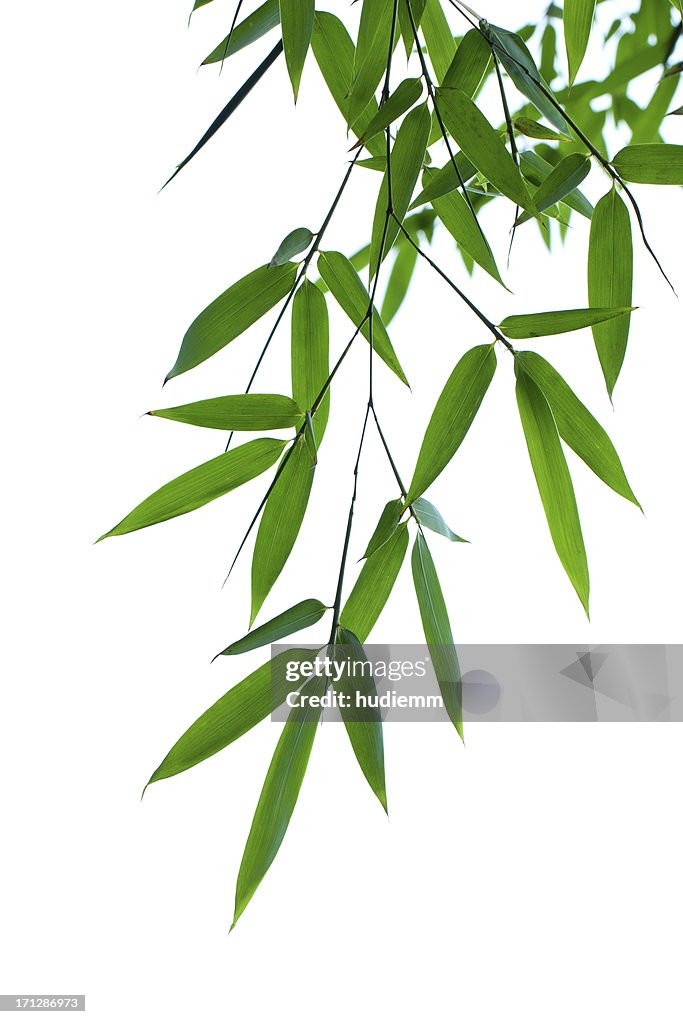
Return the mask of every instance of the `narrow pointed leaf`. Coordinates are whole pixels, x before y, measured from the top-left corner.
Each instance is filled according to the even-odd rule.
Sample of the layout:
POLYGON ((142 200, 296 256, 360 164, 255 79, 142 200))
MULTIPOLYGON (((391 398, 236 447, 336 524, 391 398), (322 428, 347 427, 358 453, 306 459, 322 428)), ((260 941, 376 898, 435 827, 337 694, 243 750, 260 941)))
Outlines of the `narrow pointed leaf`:
POLYGON ((174 776, 189 769, 217 753, 242 736, 262 721, 284 702, 292 689, 292 683, 287 680, 287 666, 311 659, 311 649, 294 648, 280 653, 250 674, 225 694, 192 724, 174 745, 151 777, 149 784, 174 776))
MULTIPOLYGON (((527 151, 520 154, 520 163, 524 177, 537 187, 541 185, 553 171, 553 165, 546 161, 533 151, 527 151)), ((592 217, 593 209, 592 205, 586 197, 579 189, 575 189, 566 196, 564 201, 568 206, 588 219, 592 217)))
POLYGON ((499 326, 500 330, 510 339, 517 340, 542 337, 570 332, 592 326, 632 312, 632 307, 578 309, 557 311, 523 315, 508 316, 499 326))
POLYGON ((115 527, 99 539, 126 534, 188 513, 233 490, 264 472, 275 463, 285 447, 286 442, 268 438, 254 440, 221 455, 187 472, 163 486, 138 505, 115 527))
MULTIPOLYGON (((432 206, 437 216, 461 248, 471 256, 473 260, 497 281, 503 284, 491 247, 469 205, 459 191, 452 191, 446 195, 432 201, 432 206)), ((423 184, 428 186, 434 177, 434 172, 427 169, 423 177, 423 184)))
POLYGON ((683 186, 683 145, 663 144, 644 144, 624 147, 616 156, 612 162, 619 175, 627 182, 663 185, 676 185, 683 186))
POLYGON ((586 52, 594 16, 596 4, 596 0, 565 0, 563 18, 567 53, 570 76, 569 74, 570 85, 574 83, 586 52))
POLYGON ((387 503, 383 511, 362 558, 366 559, 387 542, 395 532, 399 525, 399 521, 404 507, 401 499, 396 499, 387 503))
POLYGON ((282 429, 297 426, 303 418, 303 413, 294 400, 284 395, 272 394, 256 394, 252 393, 220 397, 165 409, 153 410, 148 415, 207 428, 232 431, 250 431, 282 429))
POLYGON ((463 736, 462 713, 462 680, 448 614, 443 594, 431 553, 422 534, 418 532, 412 551, 411 562, 414 585, 424 632, 445 708, 451 721, 461 737, 463 736))
POLYGON ((589 158, 579 153, 573 153, 561 160, 539 187, 533 197, 535 206, 538 212, 543 212, 557 203, 563 200, 581 184, 589 174, 591 167, 591 162, 589 158))
POLYGON ((474 97, 488 71, 491 61, 491 48, 480 32, 476 29, 472 29, 465 34, 442 81, 443 87, 459 89, 470 97, 474 97))
POLYGON ((285 58, 296 102, 298 94, 302 72, 312 35, 315 11, 315 0, 280 0, 280 10, 285 58))
POLYGON ((377 706, 360 706, 359 696, 369 704, 377 701, 377 692, 372 674, 366 667, 370 665, 361 643, 353 633, 342 628, 337 630, 334 659, 346 668, 334 685, 337 695, 342 697, 340 704, 340 713, 359 765, 367 781, 383 808, 387 811, 382 719, 377 706))
POLYGON ((286 296, 293 286, 296 274, 296 264, 286 264, 280 267, 263 266, 247 275, 229 288, 206 308, 193 322, 186 332, 175 364, 167 376, 167 380, 177 376, 195 367, 219 351, 249 328, 286 296))
POLYGON ((449 463, 461 445, 477 413, 492 379, 496 368, 496 356, 492 345, 482 345, 469 350, 459 361, 448 380, 439 398, 427 428, 418 457, 416 467, 405 504, 410 504, 425 491, 449 463))
POLYGON ((513 123, 516 130, 527 137, 540 140, 561 141, 567 142, 572 140, 570 138, 534 120, 527 117, 520 116, 514 119, 513 123))
POLYGON ((387 541, 366 560, 355 584, 341 612, 340 621, 341 626, 353 632, 359 639, 361 643, 365 642, 385 606, 392 591, 402 565, 408 544, 408 529, 406 524, 402 524, 387 541))
POLYGON ((229 56, 261 38, 279 24, 280 20, 279 0, 267 0, 257 10, 247 16, 234 27, 231 37, 226 36, 210 54, 203 61, 204 65, 221 62, 229 56), (230 40, 228 48, 228 37, 230 40))
POLYGON ((444 537, 453 542, 469 543, 461 537, 454 533, 446 523, 443 517, 436 507, 426 499, 422 497, 414 500, 411 506, 414 513, 422 526, 444 537))
MULTIPOLYGON (((307 705, 305 709, 293 709, 279 739, 262 789, 242 859, 237 882, 233 928, 244 911, 274 860, 284 838, 298 798, 322 712, 321 707, 307 705)), ((327 680, 318 677, 310 680, 301 690, 307 697, 322 698, 327 680)))
MULTIPOLYGON (((372 99, 385 71, 391 34, 394 0, 373 0, 373 3, 363 3, 354 64, 353 79, 348 104, 348 126, 359 135, 358 119, 372 99)), ((396 30, 394 43, 398 42, 398 29, 396 30)))
POLYGON ((277 267, 286 264, 291 258, 308 249, 315 236, 308 228, 297 228, 285 237, 278 248, 269 265, 271 267, 277 267))
MULTIPOLYGON (((298 406, 309 411, 329 376, 329 322, 326 299, 319 287, 305 280, 293 299, 292 318, 291 363, 292 369, 292 394, 298 406)), ((329 417, 330 395, 329 389, 320 404, 314 418, 315 439, 317 444, 321 443, 329 417)))
POLYGON ((556 424, 547 401, 535 382, 517 365, 517 402, 531 462, 553 542, 559 558, 587 614, 589 606, 589 575, 585 549, 572 481, 562 448, 556 424))
MULTIPOLYGON (((370 341, 370 327, 367 316, 370 304, 370 297, 357 272, 347 258, 339 252, 330 252, 321 253, 318 263, 318 270, 333 296, 356 327, 360 327, 362 335, 370 341)), ((374 350, 403 383, 408 383, 379 314, 375 310, 372 335, 374 350)))
POLYGON ((457 172, 451 160, 441 168, 434 170, 433 175, 428 185, 421 191, 413 202, 411 208, 415 208, 460 188, 460 179, 466 183, 476 176, 477 169, 469 158, 459 151, 454 155, 457 172))
POLYGON ((362 143, 382 132, 418 102, 423 92, 423 87, 421 79, 415 78, 410 78, 403 81, 374 115, 365 129, 361 138, 362 143))
MULTIPOLYGON (((628 307, 632 304, 633 282, 633 245, 631 224, 628 209, 616 190, 612 189, 595 207, 591 225, 588 262, 588 294, 591 307, 628 307)), ((608 392, 611 397, 624 361, 628 341, 631 317, 626 315, 593 326, 593 335, 608 392)))
POLYGON ((412 14, 412 20, 408 8, 408 0, 399 0, 399 22, 403 39, 405 44, 406 54, 409 58, 415 47, 415 38, 413 28, 414 24, 415 30, 419 29, 426 4, 426 0, 410 0, 410 11, 412 14))
POLYGON ((413 246, 406 242, 405 244, 398 244, 396 257, 390 273, 380 312, 381 320, 385 325, 389 325, 400 309, 405 299, 417 264, 418 252, 413 246))
POLYGON ((242 654, 269 644, 275 643, 281 639, 306 628, 318 622, 325 614, 329 608, 317 599, 308 599, 298 603, 252 631, 219 653, 226 656, 242 654))
POLYGON ((253 623, 270 591, 277 580, 289 557, 299 533, 307 508, 314 477, 315 468, 305 442, 300 438, 276 482, 266 502, 257 534, 252 564, 252 590, 250 623, 253 623))
POLYGON ((438 82, 442 81, 452 62, 456 49, 456 45, 451 28, 446 17, 440 0, 427 0, 421 23, 427 50, 438 82))
POLYGON ((561 438, 586 464, 598 477, 618 494, 640 507, 627 479, 617 452, 606 432, 579 399, 559 373, 539 354, 532 352, 520 352, 515 358, 540 389, 549 405, 561 438))

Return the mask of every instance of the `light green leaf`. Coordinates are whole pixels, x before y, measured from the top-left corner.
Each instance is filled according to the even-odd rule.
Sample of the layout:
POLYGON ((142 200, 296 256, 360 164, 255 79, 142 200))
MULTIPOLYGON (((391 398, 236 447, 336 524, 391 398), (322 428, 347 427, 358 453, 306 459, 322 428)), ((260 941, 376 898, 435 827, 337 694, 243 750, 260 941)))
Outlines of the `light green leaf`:
POLYGON ((560 441, 556 424, 549 406, 541 390, 516 361, 517 401, 532 466, 555 548, 562 564, 587 614, 589 609, 589 575, 585 549, 572 481, 560 441))
POLYGON ((540 389, 549 405, 560 436, 600 479, 617 493, 640 507, 627 479, 618 455, 608 435, 589 411, 581 402, 560 374, 539 354, 532 352, 521 352, 516 355, 517 361, 540 389))
POLYGON ((533 205, 525 183, 514 161, 495 130, 468 95, 457 89, 439 89, 436 94, 439 110, 446 126, 460 148, 485 177, 502 193, 520 207, 533 210, 533 205))
POLYGON ((557 132, 534 120, 527 117, 520 116, 514 119, 514 128, 522 134, 530 138, 554 141, 571 141, 569 137, 557 132))
MULTIPOLYGON (((292 375, 292 393, 297 406, 309 411, 327 380, 329 373, 329 323, 326 299, 320 289, 310 281, 304 281, 294 298, 292 313, 291 357, 292 375)), ((314 423, 316 443, 321 443, 329 417, 330 393, 328 389, 315 414, 314 423)))
MULTIPOLYGON (((525 178, 537 187, 541 185, 553 171, 553 165, 546 161, 533 151, 526 151, 520 154, 520 161, 522 172, 525 178)), ((592 219, 593 207, 581 190, 577 189, 565 196, 564 202, 587 219, 592 219)))
POLYGON ((252 591, 250 625, 253 623, 270 591, 277 580, 289 557, 300 530, 307 508, 313 481, 315 467, 303 438, 298 438, 293 451, 276 482, 266 502, 256 538, 252 564, 252 591))
POLYGON ((365 129, 358 145, 382 132, 417 102, 421 97, 423 90, 422 81, 418 78, 410 78, 403 81, 374 115, 365 129))
POLYGON ((422 497, 414 500, 411 507, 421 526, 430 530, 444 537, 453 542, 469 543, 457 535, 449 528, 441 514, 435 506, 426 499, 422 497))
POLYGON ((362 644, 366 641, 385 605, 394 586, 404 559, 408 543, 408 528, 404 522, 394 533, 387 542, 367 558, 355 584, 341 612, 340 625, 354 633, 362 644))
POLYGON ((565 38, 569 68, 569 75, 570 85, 574 83, 586 52, 595 13, 596 0, 565 0, 564 7, 564 22, 565 38))
POLYGON ((424 633, 445 707, 451 721, 462 739, 463 735, 462 712, 462 680, 446 605, 431 553, 422 534, 418 533, 412 550, 411 563, 415 590, 418 601, 424 633))
POLYGON ((219 351, 255 323, 287 295, 294 283, 297 269, 295 263, 277 267, 263 266, 247 275, 229 288, 206 308, 194 321, 186 332, 175 364, 167 376, 167 381, 195 367, 219 351))
MULTIPOLYGON (((370 341, 370 327, 367 315, 370 305, 370 296, 353 266, 345 256, 338 252, 329 251, 320 254, 318 269, 324 281, 335 299, 356 327, 360 327, 362 335, 370 341)), ((375 310, 373 316, 373 327, 372 334, 374 350, 403 383, 408 383, 378 312, 375 310)))
POLYGON ((264 472, 275 463, 285 447, 287 442, 269 438, 254 440, 221 455, 187 472, 161 487, 130 512, 120 523, 99 539, 127 534, 190 512, 233 490, 264 472))
MULTIPOLYGON (((504 287, 491 247, 481 229, 479 224, 469 205, 460 192, 452 191, 446 195, 432 201, 432 205, 437 216, 461 248, 465 250, 475 261, 480 266, 504 287)), ((423 185, 429 186, 436 174, 427 168, 423 177, 423 185)))
POLYGON ((470 97, 474 97, 488 72, 491 61, 491 49, 482 34, 475 28, 467 32, 458 46, 452 61, 443 79, 442 87, 459 89, 470 97))
POLYGON ((415 38, 413 28, 414 24, 415 30, 419 29, 426 4, 426 0, 411 0, 410 5, 410 10, 412 13, 412 21, 409 13, 407 0, 399 0, 399 22, 401 29, 401 33, 405 44, 406 54, 409 58, 415 46, 415 38))
POLYGON ((565 333, 589 327, 632 312, 633 307, 604 308, 577 309, 509 316, 498 325, 501 331, 510 339, 517 340, 534 338, 565 333))
POLYGON ((428 186, 422 190, 412 204, 411 209, 415 208, 460 188, 460 179, 466 183, 477 174, 477 169, 471 161, 462 153, 459 152, 453 155, 460 175, 459 179, 451 160, 441 168, 434 170, 433 177, 428 186))
POLYGON ((448 70, 454 57, 456 45, 450 26, 443 10, 441 0, 428 0, 423 14, 421 26, 430 60, 438 82, 442 81, 448 70))
POLYGON ((313 655, 310 649, 294 648, 280 653, 239 682, 198 718, 179 739, 150 778, 148 785, 163 779, 169 778, 187 770, 217 753, 242 736, 262 721, 284 702, 294 686, 286 679, 288 664, 309 661, 313 655))
MULTIPOLYGON (((598 202, 593 215, 591 226, 588 261, 588 294, 591 307, 627 307, 631 305, 633 288, 633 245, 631 225, 628 209, 616 190, 612 190, 598 202)), ((628 340, 631 316, 627 314, 593 327, 593 335, 608 392, 611 397, 624 361, 628 340)))
POLYGON ((315 236, 313 232, 306 228, 297 228, 287 235, 278 248, 268 267, 274 267, 281 266, 288 262, 291 258, 308 249, 315 236))
POLYGON ((257 10, 247 16, 234 28, 231 37, 226 36, 219 44, 203 61, 203 66, 217 63, 261 38, 279 24, 280 20, 279 0, 267 0, 257 10))
POLYGON ((561 160, 540 185, 533 198, 535 206, 538 212, 543 212, 563 200, 575 190, 587 177, 591 168, 591 162, 589 158, 579 153, 573 153, 561 160))
POLYGON ((298 95, 301 77, 312 35, 315 10, 315 0, 280 0, 280 10, 285 58, 296 102, 298 95))
POLYGON ((362 558, 366 559, 387 542, 395 532, 399 525, 399 521, 404 507, 401 499, 396 499, 387 503, 383 511, 362 558))
MULTIPOLYGON (((391 157, 391 197, 395 216, 401 222, 407 213, 424 160, 431 124, 431 117, 426 103, 410 111, 398 130, 391 157)), ((389 191, 388 176, 384 176, 376 206, 371 239, 370 280, 374 279, 380 264, 390 250, 399 233, 399 225, 393 217, 387 221, 387 212, 389 201, 389 191)))
POLYGON ((341 628, 337 630, 334 659, 344 670, 339 679, 333 684, 339 700, 339 710, 359 765, 368 783, 386 812, 387 807, 382 720, 378 706, 362 706, 359 697, 368 703, 377 701, 377 694, 370 663, 358 638, 351 631, 341 628))
POLYGON ((410 504, 422 495, 449 463, 461 445, 477 413, 492 379, 496 368, 496 356, 492 345, 482 345, 471 349, 463 355, 450 376, 438 400, 426 431, 418 457, 416 467, 405 504, 410 504))
POLYGON ((661 144, 645 144, 624 147, 616 156, 612 162, 615 169, 622 178, 629 182, 662 185, 683 185, 683 145, 661 144))
POLYGON ((397 250, 396 257, 390 273, 380 312, 381 319, 385 325, 389 325, 400 309, 406 296, 417 264, 418 254, 417 250, 406 241, 395 246, 397 250))
POLYGON ((303 412, 291 398, 276 394, 241 394, 215 398, 170 408, 149 411, 148 415, 207 428, 234 431, 250 431, 282 429, 297 426, 303 418, 303 412))
MULTIPOLYGON (((237 882, 233 928, 244 911, 275 858, 286 833, 303 781, 322 711, 322 707, 308 704, 304 709, 293 708, 283 729, 269 768, 257 806, 241 863, 237 882)), ((326 679, 314 676, 301 690, 305 697, 320 700, 325 692, 326 679)))
MULTIPOLYGON (((362 9, 354 64, 353 79, 348 104, 348 125, 357 135, 363 133, 357 124, 357 120, 372 99, 386 69, 392 24, 394 0, 375 0, 371 3, 364 3, 362 9)), ((398 32, 396 30, 394 43, 398 42, 398 32)))
POLYGON ((228 656, 241 654, 274 643, 283 638, 306 628, 318 622, 324 615, 329 608, 317 599, 308 599, 298 603, 249 633, 223 650, 220 654, 228 656))

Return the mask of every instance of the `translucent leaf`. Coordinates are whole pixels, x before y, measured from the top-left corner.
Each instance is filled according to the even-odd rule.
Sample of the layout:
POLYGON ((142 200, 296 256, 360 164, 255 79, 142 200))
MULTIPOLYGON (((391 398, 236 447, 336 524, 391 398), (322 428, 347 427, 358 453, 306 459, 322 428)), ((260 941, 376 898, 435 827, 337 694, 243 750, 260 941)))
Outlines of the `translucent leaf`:
POLYGON ((312 35, 315 10, 315 0, 280 0, 280 10, 285 58, 296 102, 298 94, 302 72, 312 35))
MULTIPOLYGON (((627 207, 614 188, 613 189, 596 204, 591 226, 588 261, 588 293, 591 306, 600 307, 627 307, 631 305, 633 288, 633 244, 630 217, 627 207)), ((628 341, 631 316, 627 314, 593 326, 593 335, 608 392, 611 397, 623 364, 628 341)))
POLYGON ((575 80, 585 55, 595 14, 596 0, 564 0, 564 29, 571 85, 575 80))
POLYGON ((309 248, 315 236, 308 228, 297 228, 287 235, 280 244, 269 265, 271 267, 276 267, 284 265, 293 257, 309 248))
POLYGON ((469 543, 454 533, 446 523, 443 517, 436 507, 423 497, 413 501, 411 507, 421 526, 430 530, 444 537, 453 542, 469 543))
POLYGON ((207 428, 230 431, 251 431, 281 429, 297 426, 303 418, 303 412, 292 398, 276 394, 240 394, 209 399, 175 407, 150 411, 149 415, 207 428))
POLYGON ((683 145, 661 144, 644 144, 625 147, 617 154, 612 162, 618 174, 627 182, 663 185, 683 185, 683 145))
POLYGON ((329 608, 317 599, 308 599, 298 603, 247 634, 224 649, 220 654, 227 656, 242 654, 269 644, 275 643, 281 639, 318 622, 324 615, 329 608))
POLYGON ((230 37, 226 36, 210 54, 204 59, 203 64, 207 65, 220 62, 235 53, 261 38, 280 23, 280 17, 279 0, 267 0, 257 10, 247 16, 239 23, 235 27, 230 37), (227 39, 230 38, 229 49, 227 39))
MULTIPOLYGON (((309 411, 327 380, 329 373, 329 323, 326 299, 319 288, 309 281, 304 281, 294 298, 292 316, 291 362, 292 366, 292 393, 298 407, 309 411)), ((329 417, 330 394, 329 388, 318 408, 314 418, 316 444, 321 443, 329 417)))
POLYGON ((366 560, 355 584, 341 612, 340 625, 354 633, 359 639, 361 643, 365 642, 385 606, 394 586, 404 559, 408 543, 408 529, 406 524, 402 524, 385 543, 366 560))
POLYGON ((535 338, 570 332, 592 326, 632 312, 633 307, 619 307, 615 308, 606 308, 577 309, 509 316, 498 327, 509 338, 515 340, 535 338))

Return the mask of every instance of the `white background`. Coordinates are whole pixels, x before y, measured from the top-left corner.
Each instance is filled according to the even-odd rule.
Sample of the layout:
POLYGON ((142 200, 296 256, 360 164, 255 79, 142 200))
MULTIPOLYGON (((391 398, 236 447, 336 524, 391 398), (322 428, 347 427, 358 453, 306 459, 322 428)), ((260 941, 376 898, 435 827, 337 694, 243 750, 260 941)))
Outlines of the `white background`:
MULTIPOLYGON (((263 479, 189 517, 94 547, 93 541, 155 487, 221 450, 220 435, 138 416, 149 408, 242 390, 265 333, 263 323, 204 366, 159 390, 189 320, 234 279, 268 259, 285 233, 302 223, 316 229, 342 176, 347 144, 343 126, 309 59, 295 113, 282 60, 213 144, 160 196, 156 190, 255 62, 255 50, 236 56, 222 74, 195 68, 229 23, 233 5, 221 0, 198 14, 187 32, 185 3, 61 4, 39 0, 6 9, 2 42, 4 176, 3 571, 6 634, 2 650, 0 945, 0 992, 86 992, 92 1021, 175 1021, 371 1019, 489 1022, 680 1021, 680 728, 676 726, 472 726, 464 750, 446 725, 387 729, 389 825, 363 781, 341 729, 323 728, 282 853, 234 933, 227 938, 237 867, 278 728, 268 722, 215 759, 139 797, 144 781, 182 730, 260 658, 210 666, 211 655, 247 629, 249 558, 221 591, 225 570, 263 489, 263 479)), ((612 412, 588 332, 538 343, 610 431, 646 512, 645 518, 571 459, 592 571, 592 622, 588 624, 552 550, 517 419, 511 362, 501 351, 498 374, 466 445, 429 494, 471 546, 433 543, 458 642, 681 642, 681 309, 639 246, 632 341, 612 412)), ((433 403, 456 358, 487 335, 426 266, 391 333, 414 393, 380 373, 379 407, 405 475, 409 475, 433 403)), ((308 521, 292 560, 264 610, 266 618, 305 596, 332 597, 365 391, 367 347, 362 340, 340 376, 308 521)), ((505 292, 479 274, 466 286, 492 316, 585 304, 586 225, 575 222, 567 248, 549 259, 532 224, 519 233, 505 292)), ((680 290, 680 191, 639 188, 652 241, 680 290)), ((327 239, 348 252, 365 241, 379 177, 360 170, 327 239)), ((354 564, 385 501, 395 493, 374 439, 363 465, 354 564)), ((407 570, 374 635, 379 640, 420 641, 419 619, 407 570)), ((288 341, 282 332, 259 379, 261 390, 284 388, 288 341)), ((487 221, 503 266, 509 223, 495 212, 487 221)), ((338 352, 349 334, 344 317, 334 315, 333 344, 338 352)), ((525 0, 513 20, 538 18, 545 4, 525 0)), ((489 19, 508 23, 504 0, 486 0, 489 19)), ((446 241, 439 250, 459 280, 467 280, 446 241)), ((607 189, 596 173, 593 198, 607 189)), ((601 69, 599 44, 589 58, 601 69)))

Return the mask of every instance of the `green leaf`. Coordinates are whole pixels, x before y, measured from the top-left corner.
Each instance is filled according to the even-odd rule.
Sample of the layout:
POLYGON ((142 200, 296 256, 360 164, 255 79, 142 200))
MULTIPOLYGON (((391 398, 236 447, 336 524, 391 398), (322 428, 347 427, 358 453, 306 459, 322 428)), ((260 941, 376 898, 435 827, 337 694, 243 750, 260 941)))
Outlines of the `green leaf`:
POLYGON ((406 296, 417 264, 418 254, 417 250, 406 241, 403 245, 399 243, 395 260, 390 273, 380 312, 381 319, 385 325, 389 325, 400 309, 406 296))
POLYGON ((491 61, 491 49, 482 34, 476 29, 472 29, 465 34, 456 51, 452 61, 443 79, 443 87, 459 89, 470 97, 474 97, 488 72, 491 61))
POLYGON ((441 0, 427 0, 421 25, 429 57, 438 82, 442 81, 448 70, 454 57, 456 46, 451 29, 442 7, 441 0))
MULTIPOLYGON (((536 186, 540 186, 553 171, 553 165, 546 161, 533 151, 527 151, 520 154, 521 169, 526 179, 536 186)), ((592 217, 593 209, 592 205, 580 190, 576 189, 565 197, 564 202, 572 209, 588 219, 592 217)))
POLYGON ((451 721, 462 739, 463 735, 462 712, 462 686, 461 675, 444 597, 429 548, 422 534, 418 532, 412 551, 411 562, 414 585, 424 632, 445 708, 451 721))
POLYGON ((295 102, 298 96, 301 77, 312 35, 315 10, 315 0, 280 0, 280 10, 285 58, 293 89, 295 102))
MULTIPOLYGON (((294 298, 292 313, 291 361, 292 369, 292 393, 297 406, 309 411, 327 380, 329 373, 329 323, 326 299, 320 289, 310 281, 304 281, 294 298)), ((329 417, 330 395, 329 388, 318 408, 314 418, 314 425, 317 445, 321 443, 329 417)))
POLYGON ((217 753, 242 736, 262 721, 286 700, 293 687, 287 679, 287 664, 311 660, 311 650, 294 648, 280 653, 239 682, 198 718, 185 732, 171 749, 149 780, 149 784, 174 776, 187 770, 217 753))
POLYGON ((291 398, 276 394, 241 394, 215 398, 170 408, 149 411, 148 415, 207 428, 234 431, 253 431, 279 429, 297 426, 302 420, 303 412, 291 398))
POLYGON ((572 481, 551 410, 542 392, 531 378, 523 371, 517 361, 516 366, 517 384, 516 391, 519 411, 531 462, 554 545, 560 560, 587 614, 589 609, 589 575, 585 549, 572 481))
POLYGON ((543 212, 568 196, 585 180, 591 170, 591 162, 589 158, 579 153, 573 153, 561 160, 540 185, 533 198, 535 206, 538 212, 543 212))
POLYGON ((469 543, 461 537, 457 535, 449 528, 441 514, 435 506, 426 499, 422 497, 414 500, 411 507, 420 525, 444 537, 453 542, 469 543))
POLYGON ((497 26, 481 22, 480 27, 495 48, 496 55, 519 91, 529 99, 543 116, 559 131, 568 136, 570 130, 567 121, 548 96, 550 90, 541 77, 531 54, 522 38, 518 35, 497 26))
MULTIPOLYGON (((460 192, 453 191, 442 197, 431 201, 436 215, 461 248, 465 250, 475 261, 480 266, 504 287, 493 253, 489 244, 481 229, 479 224, 469 205, 460 192)), ((423 184, 428 186, 435 176, 435 172, 427 169, 423 177, 423 184)))
POLYGON ((269 438, 254 440, 221 455, 185 473, 163 486, 137 506, 115 527, 98 539, 122 535, 174 518, 192 511, 233 490, 264 472, 275 463, 285 447, 287 442, 269 438))
POLYGON ((450 376, 438 400, 426 431, 418 457, 416 467, 405 504, 412 504, 430 486, 452 459, 463 441, 477 413, 492 379, 496 368, 496 356, 492 345, 482 345, 471 349, 463 355, 450 376))
POLYGON ((644 144, 624 147, 616 156, 612 162, 617 173, 627 182, 663 185, 683 185, 683 145, 661 144, 644 144))
MULTIPOLYGON (((321 253, 318 262, 318 269, 329 290, 343 310, 366 339, 370 341, 370 328, 368 314, 370 303, 370 297, 355 269, 347 258, 339 252, 330 251, 321 253)), ((374 350, 403 383, 408 383, 378 312, 374 310, 372 336, 374 350)))
POLYGON ((289 557, 300 530, 308 505, 315 469, 311 456, 303 439, 299 438, 291 455, 284 466, 266 502, 256 538, 252 564, 252 591, 250 625, 253 623, 270 591, 277 580, 289 557))
POLYGON ((267 0, 258 9, 244 18, 234 29, 231 36, 226 36, 219 44, 203 61, 203 66, 217 63, 261 38, 279 24, 280 20, 279 0, 267 0))
POLYGON ((401 499, 396 499, 387 503, 383 511, 362 558, 366 559, 387 542, 395 532, 399 525, 399 521, 404 507, 401 499))
POLYGON ((268 267, 276 267, 284 265, 294 256, 308 249, 315 236, 313 232, 306 228, 298 228, 289 233, 281 243, 271 261, 268 267))
POLYGON ((551 410, 560 436, 565 442, 603 482, 617 493, 641 508, 628 482, 618 455, 608 435, 589 411, 581 402, 560 374, 539 354, 532 352, 521 352, 516 354, 516 360, 541 390, 551 410))
POLYGON ((570 86, 574 83, 586 52, 595 13, 596 0, 565 0, 564 7, 564 23, 565 37, 569 69, 569 76, 570 86))
POLYGON ((220 655, 230 656, 245 653, 269 644, 275 643, 279 640, 318 622, 324 615, 329 608, 317 599, 308 599, 298 603, 270 620, 221 651, 220 655))
POLYGON ((408 528, 404 522, 394 533, 387 542, 367 558, 355 584, 341 612, 340 621, 341 626, 353 632, 359 639, 361 643, 365 642, 381 613, 392 591, 404 559, 408 543, 408 528))
POLYGON ((344 668, 339 680, 334 682, 334 689, 340 698, 339 710, 359 765, 368 783, 386 812, 387 808, 382 719, 377 706, 361 706, 360 697, 368 703, 377 701, 377 693, 369 662, 360 641, 353 633, 342 628, 337 630, 334 657, 339 666, 344 668))
POLYGON ((439 110, 446 126, 460 148, 485 177, 502 193, 517 205, 526 209, 534 209, 525 183, 517 167, 498 134, 471 99, 462 91, 454 89, 439 89, 436 94, 439 110))
POLYGON ((407 58, 410 56, 415 46, 415 39, 413 29, 413 23, 416 30, 419 29, 426 4, 426 0, 411 0, 410 5, 410 10, 412 13, 412 21, 409 13, 407 0, 399 0, 399 22, 401 29, 401 33, 404 40, 407 58))
POLYGON ((421 191, 414 201, 411 208, 415 208, 460 188, 460 178, 466 183, 477 174, 477 169, 471 161, 462 153, 455 153, 454 158, 460 175, 459 179, 452 161, 435 171, 429 185, 421 191))
MULTIPOLYGON (((395 217, 402 221, 408 210, 423 163, 431 126, 431 117, 426 103, 414 109, 407 115, 398 130, 391 157, 391 195, 395 217)), ((389 178, 385 175, 380 189, 376 206, 372 232, 370 266, 370 281, 374 278, 382 261, 391 249, 399 233, 399 225, 393 217, 387 221, 387 212, 389 201, 389 178)))
MULTIPOLYGON (((322 710, 320 706, 307 705, 305 709, 293 709, 283 729, 264 782, 241 863, 237 882, 233 928, 244 911, 275 858, 286 833, 303 781, 322 710)), ((321 699, 325 691, 326 679, 314 676, 300 691, 308 698, 321 699)))
MULTIPOLYGON (((386 69, 392 24, 394 0, 375 0, 371 3, 363 3, 354 63, 353 78, 348 104, 348 125, 357 134, 362 134, 362 130, 357 124, 357 120, 372 99, 386 69)), ((397 31, 394 43, 399 40, 397 31)))
POLYGON ((513 124, 514 128, 522 134, 530 138, 562 142, 571 141, 569 137, 557 132, 534 120, 527 117, 515 117, 513 124))
POLYGON ((632 312, 633 307, 627 307, 578 309, 509 316, 498 325, 501 331, 510 339, 517 340, 534 338, 565 333, 592 326, 632 312))
POLYGON ((397 88, 371 119, 364 131, 358 145, 382 132, 414 105, 421 97, 423 90, 422 81, 418 78, 410 78, 401 82, 397 88))
MULTIPOLYGON (((633 246, 631 224, 628 209, 616 190, 613 189, 596 204, 591 226, 588 261, 588 294, 591 307, 627 307, 631 305, 633 288, 633 246)), ((631 316, 627 314, 593 327, 593 335, 608 392, 611 397, 624 361, 628 340, 631 316)))
POLYGON ((247 275, 229 288, 206 308, 194 321, 186 332, 175 364, 167 376, 167 381, 195 367, 219 351, 255 323, 287 295, 294 283, 297 269, 295 263, 277 267, 263 266, 247 275))

